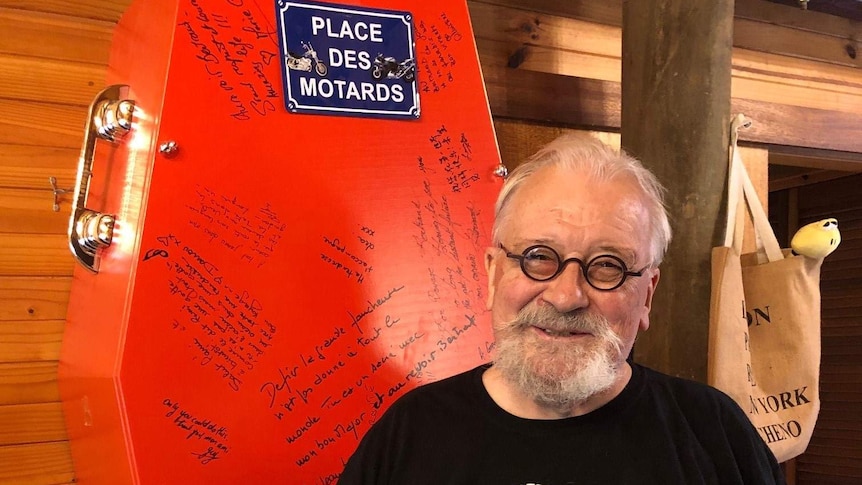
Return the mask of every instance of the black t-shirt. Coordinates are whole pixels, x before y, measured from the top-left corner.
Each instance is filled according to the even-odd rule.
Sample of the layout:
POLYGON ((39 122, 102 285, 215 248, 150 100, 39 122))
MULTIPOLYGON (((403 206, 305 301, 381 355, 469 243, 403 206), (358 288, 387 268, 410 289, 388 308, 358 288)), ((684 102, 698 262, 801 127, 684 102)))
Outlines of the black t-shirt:
POLYGON ((371 484, 414 485, 492 484, 498 485, 677 484, 767 484, 785 483, 776 460, 739 407, 730 398, 709 386, 665 375, 634 364, 632 378, 621 394, 604 406, 586 415, 558 420, 528 420, 511 415, 498 406, 487 393, 481 379, 488 365, 412 390, 397 401, 367 433, 342 473, 339 485, 371 484))

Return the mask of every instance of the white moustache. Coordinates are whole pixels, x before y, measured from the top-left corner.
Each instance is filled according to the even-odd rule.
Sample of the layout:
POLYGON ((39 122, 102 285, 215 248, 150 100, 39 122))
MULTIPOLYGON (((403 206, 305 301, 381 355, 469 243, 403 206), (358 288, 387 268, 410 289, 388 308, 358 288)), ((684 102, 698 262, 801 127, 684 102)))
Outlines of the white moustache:
POLYGON ((512 324, 519 327, 536 327, 556 333, 587 333, 597 335, 609 328, 609 322, 603 316, 580 312, 560 313, 550 306, 544 306, 540 307, 532 305, 521 310, 512 324))

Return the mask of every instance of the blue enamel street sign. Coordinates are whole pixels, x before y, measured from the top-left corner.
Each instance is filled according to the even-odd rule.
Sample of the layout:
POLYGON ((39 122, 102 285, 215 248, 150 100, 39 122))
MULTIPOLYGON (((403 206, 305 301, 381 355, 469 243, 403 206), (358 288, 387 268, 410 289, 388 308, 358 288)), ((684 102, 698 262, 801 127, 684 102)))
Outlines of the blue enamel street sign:
POLYGON ((420 116, 419 97, 417 87, 412 15, 408 12, 364 8, 315 2, 294 2, 278 0, 277 11, 286 110, 297 113, 304 113, 414 119, 420 116))

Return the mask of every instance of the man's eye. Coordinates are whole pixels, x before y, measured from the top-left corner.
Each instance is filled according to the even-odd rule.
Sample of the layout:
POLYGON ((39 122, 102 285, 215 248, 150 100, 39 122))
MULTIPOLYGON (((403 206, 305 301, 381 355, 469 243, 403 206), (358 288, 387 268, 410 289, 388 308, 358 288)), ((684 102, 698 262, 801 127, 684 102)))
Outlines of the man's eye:
POLYGON ((554 253, 548 249, 541 248, 537 248, 527 252, 524 256, 526 260, 538 262, 555 261, 558 259, 555 253, 554 253))
POLYGON ((594 262, 591 266, 595 267, 598 269, 609 269, 622 270, 619 264, 613 261, 607 260, 598 261, 594 262))

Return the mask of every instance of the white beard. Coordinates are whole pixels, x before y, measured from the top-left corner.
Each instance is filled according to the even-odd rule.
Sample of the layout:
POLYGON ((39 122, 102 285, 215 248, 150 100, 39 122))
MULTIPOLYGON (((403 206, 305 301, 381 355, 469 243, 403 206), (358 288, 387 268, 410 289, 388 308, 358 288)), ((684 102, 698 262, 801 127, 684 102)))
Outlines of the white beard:
POLYGON ((622 345, 621 339, 611 330, 609 323, 604 317, 581 312, 577 313, 561 314, 548 304, 542 307, 531 304, 521 310, 515 320, 495 328, 497 347, 494 367, 499 369, 503 377, 540 405, 563 412, 593 396, 611 387, 617 378, 621 359, 622 345), (590 332, 593 336, 585 343, 572 343, 564 340, 552 341, 533 335, 532 325, 560 332, 590 332))

